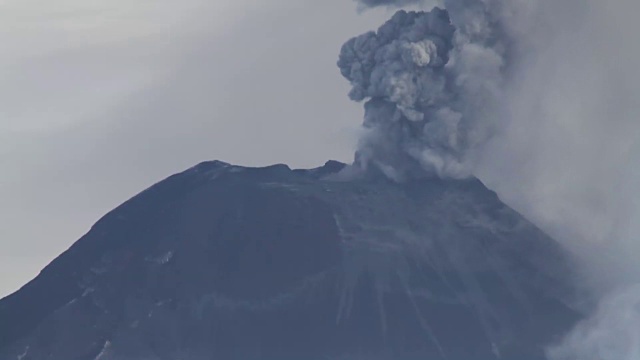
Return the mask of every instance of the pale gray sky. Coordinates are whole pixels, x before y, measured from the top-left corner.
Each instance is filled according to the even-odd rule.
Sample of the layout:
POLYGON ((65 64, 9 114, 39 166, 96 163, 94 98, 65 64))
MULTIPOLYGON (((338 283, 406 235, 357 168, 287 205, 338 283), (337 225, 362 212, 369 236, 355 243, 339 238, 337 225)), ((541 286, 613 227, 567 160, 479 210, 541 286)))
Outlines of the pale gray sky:
MULTIPOLYGON (((0 296, 16 289, 81 236, 100 216, 156 181, 204 160, 219 159, 249 166, 282 162, 301 167, 318 165, 330 158, 348 161, 352 156, 362 117, 361 105, 350 102, 346 95, 349 87, 335 65, 343 41, 383 23, 391 14, 384 8, 358 13, 352 0, 184 0, 178 5, 167 0, 128 2, 121 0, 65 0, 52 3, 41 0, 0 0, 0 212, 0 296)), ((529 41, 536 55, 524 62, 505 102, 506 123, 484 152, 476 173, 511 205, 579 252, 582 248, 599 259, 604 249, 617 259, 595 269, 612 269, 624 254, 633 260, 640 254, 635 228, 639 222, 637 179, 632 167, 640 158, 640 70, 640 45, 635 39, 639 3, 634 0, 536 0, 543 5, 542 19, 524 21, 521 41, 529 41)), ((518 0, 520 5, 534 4, 528 0, 518 0)))
POLYGON ((53 2, 41 0, 1 0, 0 5, 0 201, 0 297, 9 294, 37 274, 39 270, 83 235, 100 216, 156 181, 204 160, 219 159, 240 164, 255 165, 282 162, 301 167, 318 165, 331 158, 349 161, 362 115, 361 106, 350 102, 347 97, 348 86, 335 65, 341 44, 351 36, 375 28, 389 16, 385 9, 358 15, 355 3, 343 0, 187 0, 177 3, 172 1, 68 0, 53 2))
MULTIPOLYGON (((362 117, 361 105, 350 102, 346 95, 349 87, 335 65, 343 41, 378 26, 390 16, 388 10, 380 9, 359 14, 352 0, 144 0, 140 1, 110 0, 0 0, 0 297, 14 291, 81 236, 100 216, 158 180, 205 160, 218 159, 245 165, 284 163, 299 167, 317 166, 330 158, 348 161, 352 156, 362 117)), ((508 0, 523 6, 541 5, 541 18, 522 20, 520 36, 532 55, 521 63, 504 104, 505 124, 481 154, 476 174, 509 203, 576 252, 583 253, 595 279, 618 285, 638 281, 640 249, 640 105, 640 45, 638 41, 640 4, 637 0, 508 0)), ((639 317, 640 291, 633 291, 628 306, 614 308, 614 314, 639 317)), ((567 347, 612 349, 608 343, 579 335, 567 347)), ((601 317, 611 318, 607 305, 594 318, 594 335, 602 334, 601 317)), ((637 327, 612 334, 640 343, 637 327)), ((604 359, 636 359, 613 353, 604 359)))

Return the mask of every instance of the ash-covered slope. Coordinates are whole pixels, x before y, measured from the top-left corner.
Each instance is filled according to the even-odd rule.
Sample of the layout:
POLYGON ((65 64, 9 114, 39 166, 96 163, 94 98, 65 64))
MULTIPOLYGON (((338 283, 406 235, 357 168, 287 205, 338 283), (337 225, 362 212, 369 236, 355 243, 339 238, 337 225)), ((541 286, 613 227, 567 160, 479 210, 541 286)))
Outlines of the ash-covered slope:
POLYGON ((477 180, 456 181, 431 179, 397 185, 375 176, 344 182, 325 178, 345 166, 332 161, 315 170, 291 170, 283 164, 264 168, 246 168, 219 162, 206 162, 158 183, 103 217, 85 236, 43 270, 39 276, 16 293, 0 301, 0 359, 49 360, 198 360, 202 359, 249 360, 382 359, 386 360, 437 359, 471 360, 500 359, 526 360, 543 359, 543 347, 570 328, 578 316, 561 301, 571 294, 568 259, 557 244, 503 203, 477 180))

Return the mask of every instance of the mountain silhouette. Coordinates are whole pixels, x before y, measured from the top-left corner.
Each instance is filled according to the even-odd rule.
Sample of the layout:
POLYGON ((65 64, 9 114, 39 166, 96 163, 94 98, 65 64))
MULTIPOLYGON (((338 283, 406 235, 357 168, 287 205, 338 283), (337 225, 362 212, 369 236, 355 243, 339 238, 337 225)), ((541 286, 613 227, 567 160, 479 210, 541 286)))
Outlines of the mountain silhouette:
POLYGON ((346 165, 333 161, 312 170, 292 170, 284 164, 252 169, 215 161, 200 164, 151 187, 101 218, 90 231, 21 289, 0 301, 0 359, 33 360, 320 360, 332 359, 403 360, 447 359, 456 360, 541 360, 546 346, 560 338, 580 317, 569 305, 575 291, 571 285, 571 260, 563 248, 503 202, 477 179, 459 180, 423 179, 398 184, 373 173, 345 180, 339 176, 346 165))

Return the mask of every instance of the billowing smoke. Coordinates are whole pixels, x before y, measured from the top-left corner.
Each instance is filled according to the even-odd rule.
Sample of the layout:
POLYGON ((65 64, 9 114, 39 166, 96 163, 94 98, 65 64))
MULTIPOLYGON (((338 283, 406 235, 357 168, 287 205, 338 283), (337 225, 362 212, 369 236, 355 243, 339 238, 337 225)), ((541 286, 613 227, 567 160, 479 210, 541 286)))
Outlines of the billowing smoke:
MULTIPOLYGON (((640 317, 640 266, 637 259, 640 254, 640 172, 634 168, 640 159, 640 70, 640 44, 632 38, 639 32, 636 17, 640 10, 640 2, 630 0, 440 0, 436 10, 413 12, 401 11, 378 30, 349 40, 343 47, 338 64, 343 75, 352 83, 351 99, 365 102, 364 130, 355 164, 378 168, 399 181, 416 176, 479 177, 506 201, 560 241, 583 261, 584 282, 592 288, 593 299, 584 299, 586 304, 594 304, 591 314, 562 342, 549 347, 550 360, 638 360, 640 337, 637 321, 640 317)), ((359 0, 361 6, 386 6, 427 5, 426 1, 359 0)))
MULTIPOLYGON (((494 128, 497 112, 496 101, 502 97, 503 75, 508 48, 503 37, 498 35, 502 25, 493 24, 485 7, 474 7, 480 5, 468 0, 469 7, 457 7, 461 10, 455 14, 463 24, 473 15, 480 15, 470 25, 456 26, 448 11, 436 8, 428 12, 398 12, 376 32, 370 32, 351 39, 343 46, 338 63, 342 75, 350 81, 352 89, 349 95, 355 101, 366 100, 364 125, 367 131, 360 144, 357 162, 363 166, 376 166, 393 178, 399 180, 420 175, 463 178, 473 173, 475 149, 488 139, 494 128)), ((368 5, 390 5, 392 1, 363 1, 368 5)), ((397 6, 417 1, 396 1, 397 6)))

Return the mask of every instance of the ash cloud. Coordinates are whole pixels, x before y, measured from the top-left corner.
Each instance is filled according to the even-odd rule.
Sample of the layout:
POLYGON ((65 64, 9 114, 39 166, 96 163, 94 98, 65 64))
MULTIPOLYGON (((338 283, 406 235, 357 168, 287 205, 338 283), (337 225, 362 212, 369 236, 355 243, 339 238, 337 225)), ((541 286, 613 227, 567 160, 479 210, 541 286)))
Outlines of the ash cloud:
MULTIPOLYGON (((582 263, 583 282, 591 289, 590 297, 584 299, 585 319, 563 341, 549 348, 550 360, 612 359, 633 360, 639 358, 640 336, 636 324, 640 314, 639 269, 637 258, 640 253, 640 171, 634 169, 640 158, 640 70, 640 44, 632 38, 639 31, 636 19, 640 3, 630 0, 599 1, 595 0, 440 0, 441 10, 414 13, 417 20, 445 11, 454 30, 452 37, 438 35, 433 27, 427 27, 393 18, 385 27, 391 29, 363 35, 345 44, 339 62, 342 74, 352 83, 352 99, 365 102, 364 133, 356 157, 356 165, 377 167, 399 181, 416 176, 464 177, 476 176, 499 193, 500 197, 564 244, 582 263), (446 40, 442 46, 425 47, 417 53, 448 62, 443 65, 419 66, 421 57, 405 56, 397 49, 437 37, 446 40)), ((420 1, 360 1, 361 6, 393 6, 420 5, 420 1)))
POLYGON ((394 177, 404 177, 421 169, 414 167, 421 165, 433 172, 460 175, 463 170, 459 128, 462 115, 452 107, 455 95, 448 72, 445 67, 449 60, 453 44, 454 29, 446 12, 437 8, 429 12, 410 12, 400 11, 376 32, 370 32, 350 40, 343 46, 338 63, 343 76, 353 85, 349 97, 356 101, 367 100, 365 106, 365 127, 370 130, 360 145, 359 157, 365 162, 373 162, 384 169, 394 169, 394 177))
MULTIPOLYGON (((489 6, 479 1, 445 1, 453 11, 435 8, 430 11, 408 12, 401 10, 375 32, 370 32, 351 39, 343 45, 338 63, 341 73, 351 84, 350 98, 355 101, 365 101, 364 127, 366 131, 360 142, 356 163, 362 167, 376 166, 392 178, 400 181, 417 176, 433 176, 463 178, 472 176, 478 147, 487 141, 496 127, 497 101, 503 97, 504 72, 508 70, 509 36, 503 36, 503 25, 491 15, 498 6, 489 6)), ((409 1, 364 1, 362 5, 405 5, 409 1)))

